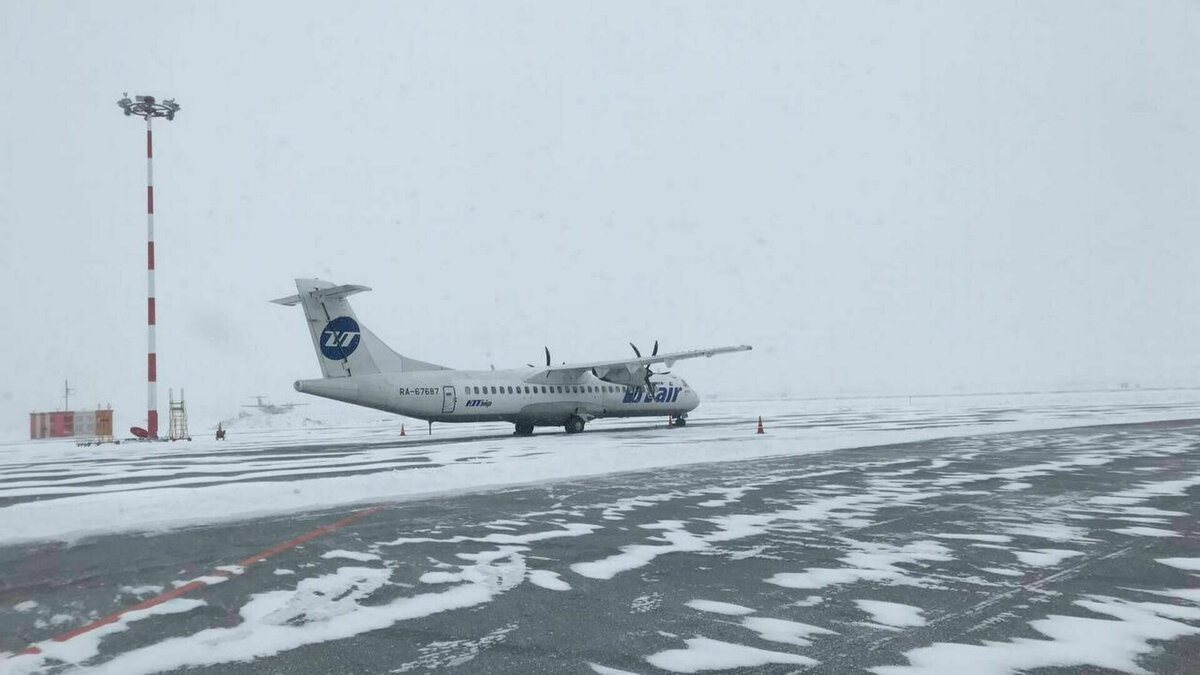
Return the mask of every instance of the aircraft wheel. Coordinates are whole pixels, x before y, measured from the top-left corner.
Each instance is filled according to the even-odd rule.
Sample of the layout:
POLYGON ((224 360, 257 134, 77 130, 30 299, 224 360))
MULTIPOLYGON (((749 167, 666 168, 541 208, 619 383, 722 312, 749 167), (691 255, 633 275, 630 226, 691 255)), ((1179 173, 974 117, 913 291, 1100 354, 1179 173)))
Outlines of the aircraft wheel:
POLYGON ((686 426, 686 421, 687 421, 686 417, 680 417, 675 419, 674 426, 678 427, 682 427, 686 426))
POLYGON ((578 416, 571 416, 564 426, 565 429, 568 434, 573 434, 583 432, 585 423, 584 419, 578 416))
POLYGON ((515 423, 515 435, 520 436, 529 436, 533 434, 534 430, 534 425, 531 423, 515 423))

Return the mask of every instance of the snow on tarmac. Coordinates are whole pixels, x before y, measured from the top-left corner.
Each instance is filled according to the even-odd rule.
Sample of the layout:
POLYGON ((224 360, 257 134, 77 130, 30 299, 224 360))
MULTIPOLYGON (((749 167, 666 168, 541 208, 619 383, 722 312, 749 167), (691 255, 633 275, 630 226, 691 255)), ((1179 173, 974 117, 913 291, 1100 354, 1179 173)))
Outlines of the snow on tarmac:
POLYGON ((1052 567, 1071 557, 1083 555, 1083 552, 1070 550, 1058 549, 1039 549, 1035 551, 1013 551, 1013 553, 1021 563, 1028 566, 1041 567, 1052 567))
MULTIPOLYGON (((95 667, 98 672, 133 673, 246 661, 316 643, 343 639, 408 620, 483 605, 523 583, 563 594, 590 580, 604 581, 690 552, 741 560, 736 542, 764 535, 806 536, 840 529, 828 559, 788 562, 752 577, 775 594, 856 583, 933 587, 946 582, 941 564, 979 544, 1009 551, 1026 567, 1056 566, 1081 552, 1039 547, 1062 541, 1090 549, 1103 531, 1084 526, 1087 510, 1124 514, 1127 518, 1166 519, 1188 514, 1139 504, 1151 498, 1184 495, 1195 479, 1149 482, 1094 499, 1080 516, 1054 510, 1025 523, 1009 518, 973 534, 969 522, 940 522, 906 542, 855 541, 855 530, 873 523, 881 510, 914 507, 958 489, 934 488, 916 472, 949 467, 955 459, 879 462, 863 467, 878 477, 855 491, 838 484, 842 470, 824 472, 820 486, 760 504, 768 477, 741 485, 672 490, 670 485, 595 506, 590 519, 568 507, 549 518, 483 519, 474 530, 391 531, 369 546, 348 542, 340 545, 372 551, 332 550, 319 556, 335 565, 351 561, 334 572, 306 578, 280 567, 273 572, 289 587, 241 597, 240 624, 200 630, 121 653, 95 667), (389 550, 421 544, 447 545, 459 563, 414 570, 415 590, 379 564, 389 550), (614 538, 610 546, 559 570, 529 568, 554 566, 554 559, 528 553, 542 542, 594 535, 614 538), (685 503, 668 517, 654 515, 644 524, 630 522, 635 511, 663 508, 676 500, 685 503), (1020 539, 1020 551, 1004 546, 1020 539)), ((129 453, 106 466, 80 456, 78 465, 17 467, 0 446, 0 476, 13 467, 23 483, 0 508, 0 543, 106 532, 104 519, 120 512, 131 530, 173 527, 194 517, 199 522, 354 502, 688 463, 827 450, 854 445, 999 430, 1005 425, 953 424, 935 429, 921 428, 922 415, 889 413, 864 420, 853 432, 800 419, 769 426, 763 438, 736 425, 754 403, 720 411, 733 426, 696 424, 669 432, 647 429, 605 434, 600 424, 580 438, 556 434, 407 447, 401 442, 334 453, 273 450, 262 439, 227 448, 199 442, 186 448, 129 445, 129 453), (224 483, 182 483, 180 474, 202 470, 224 483), (329 477, 351 465, 367 468, 359 475, 329 477), (45 518, 41 532, 29 526, 18 518, 45 518), (218 495, 248 498, 243 504, 221 504, 218 495), (263 481, 266 474, 288 475, 289 480, 263 481), (61 496, 58 489, 97 491, 61 496), (239 475, 237 463, 259 464, 239 475)), ((1109 651, 1081 664, 1135 662, 1154 641, 1191 634, 1192 608, 1167 602, 1200 602, 1191 589, 1155 591, 1170 597, 1157 604, 1091 596, 1075 604, 1106 619, 1050 616, 1028 623, 1048 639, 956 645, 943 642, 907 652, 911 665, 886 667, 876 672, 987 672, 953 667, 996 659, 1009 673, 1044 662, 1059 646, 1073 659, 1089 631, 1114 637, 1109 651), (971 660, 955 661, 962 648, 971 660)), ((782 646, 805 647, 833 630, 769 615, 771 610, 696 598, 685 604, 723 627, 720 641, 688 632, 639 651, 650 665, 675 672, 780 664, 811 666, 818 662, 782 646)), ((1038 479, 1112 461, 1112 457, 1092 454, 995 471, 944 473, 954 483, 1000 494, 1018 478, 1038 479)), ((876 600, 856 600, 855 605, 882 626, 913 627, 925 624, 921 608, 876 600)), ((1010 567, 970 567, 1004 577, 1025 575, 1006 552, 989 561, 1010 567)), ((1031 411, 1018 423, 1062 425, 1065 417, 1031 411)), ((1200 558, 1160 558, 1161 564, 1196 572, 1200 558)), ((866 586, 831 591, 830 597, 871 597, 866 586)), ((188 611, 196 607, 173 600, 153 608, 163 613, 188 611)), ((819 604, 822 597, 791 593, 794 608, 819 604)), ((737 599, 724 588, 708 588, 694 593, 737 599)), ((975 576, 982 588, 1013 581, 975 576)), ((1131 536, 1156 522, 1132 520, 1131 536)), ((23 655, 8 663, 47 665, 23 655)), ((534 590, 542 600, 572 596, 534 590)), ((677 600, 657 596, 656 606, 670 607, 677 600)), ((1096 420, 1074 410, 1070 422, 1096 420)), ((142 616, 128 612, 117 630, 142 616)), ((1170 454, 1177 448, 1157 447, 1153 451, 1170 454)), ((748 557, 765 553, 758 545, 748 557)))
POLYGON ((904 604, 874 600, 854 600, 855 604, 863 611, 871 614, 874 622, 894 627, 913 627, 924 626, 926 622, 922 615, 923 609, 904 604))
POLYGON ((1008 675, 1038 668, 1087 666, 1129 673, 1145 673, 1135 659, 1156 649, 1154 642, 1200 634, 1200 628, 1183 622, 1200 620, 1200 609, 1159 603, 1129 602, 1106 596, 1091 596, 1074 604, 1106 618, 1054 615, 1028 623, 1031 627, 1048 639, 1016 638, 1008 642, 987 641, 982 644, 938 643, 904 652, 910 665, 874 667, 870 670, 878 675, 956 675, 967 672, 981 675, 1008 675))
POLYGON ((194 599, 176 598, 147 608, 124 612, 115 620, 95 628, 66 641, 46 640, 35 645, 41 652, 19 655, 2 663, 14 673, 27 673, 40 672, 55 661, 71 664, 80 664, 97 655, 103 638, 128 630, 130 624, 145 619, 157 616, 184 613, 206 605, 204 601, 194 599))
POLYGON ((702 599, 695 599, 685 603, 686 606, 701 611, 734 616, 750 614, 757 611, 751 608, 736 604, 702 599))
MULTIPOLYGON (((1079 394, 926 398, 904 406, 901 399, 842 401, 708 401, 692 418, 694 425, 669 431, 645 420, 599 420, 579 436, 540 432, 532 438, 496 440, 480 435, 511 433, 511 425, 440 425, 433 439, 456 441, 434 445, 419 445, 420 435, 399 439, 393 418, 343 428, 274 428, 233 432, 227 442, 201 437, 187 444, 125 443, 102 453, 67 442, 10 442, 0 449, 0 545, 47 540, 72 540, 100 533, 150 531, 444 493, 714 461, 726 461, 994 432, 1200 416, 1200 405, 1191 392, 1114 392, 1079 394), (757 436, 753 422, 763 414, 769 433, 757 436), (563 461, 562 448, 570 447, 570 461, 563 461), (997 419, 996 408, 1007 412, 997 419)), ((1096 458, 1082 458, 1075 467, 1050 462, 994 476, 1008 481, 1077 468, 1096 458)), ((743 492, 732 488, 704 504, 711 508, 739 499, 743 492)), ((992 478, 985 475, 964 477, 967 482, 992 478)), ((353 418, 354 409, 346 406, 340 413, 353 418)), ((1140 495, 1114 496, 1132 502, 1140 495)))
POLYGON ((347 638, 369 631, 385 628, 398 622, 482 604, 523 582, 527 572, 524 559, 515 548, 503 548, 470 556, 474 563, 463 567, 460 583, 440 591, 399 597, 381 605, 363 605, 360 601, 390 582, 391 569, 344 566, 331 574, 301 580, 294 590, 278 590, 255 594, 240 610, 241 624, 225 628, 210 628, 122 653, 93 668, 91 672, 131 675, 257 659, 307 645, 347 638))
POLYGON ((1184 570, 1200 572, 1200 558, 1187 558, 1178 557, 1174 558, 1162 558, 1155 560, 1159 563, 1184 570))
POLYGON ((673 672, 692 673, 708 670, 725 670, 735 668, 747 668, 764 666, 772 664, 789 664, 807 666, 817 665, 819 662, 811 658, 799 655, 767 650, 701 637, 685 640, 686 648, 666 650, 647 656, 645 660, 655 667, 673 672))

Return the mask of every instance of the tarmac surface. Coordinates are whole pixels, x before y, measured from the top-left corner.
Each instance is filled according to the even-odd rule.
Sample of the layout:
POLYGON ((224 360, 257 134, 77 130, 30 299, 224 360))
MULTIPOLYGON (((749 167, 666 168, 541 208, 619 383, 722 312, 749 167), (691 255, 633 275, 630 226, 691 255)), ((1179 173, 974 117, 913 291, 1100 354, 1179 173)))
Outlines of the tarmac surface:
MULTIPOLYGON (((101 672, 280 673, 488 672, 505 673, 736 671, 786 673, 1112 672, 1195 673, 1200 665, 1200 420, 999 434, 725 463, 712 463, 146 534, 97 536, 71 544, 46 543, 0 547, 0 668, 0 672, 74 672, 79 666, 101 672)), ((338 453, 346 448, 317 446, 308 453, 338 453)))

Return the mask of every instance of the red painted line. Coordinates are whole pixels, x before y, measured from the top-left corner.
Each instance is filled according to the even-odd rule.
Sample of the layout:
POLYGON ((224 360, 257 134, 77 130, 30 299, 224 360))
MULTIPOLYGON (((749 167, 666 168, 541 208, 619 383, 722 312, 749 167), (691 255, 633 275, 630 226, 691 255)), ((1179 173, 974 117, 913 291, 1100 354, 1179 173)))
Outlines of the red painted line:
POLYGON ((147 158, 152 158, 152 131, 149 129, 147 129, 147 158))
MULTIPOLYGON (((149 608, 179 597, 197 589, 208 585, 206 581, 194 580, 186 584, 100 618, 87 624, 51 638, 54 642, 64 642, 108 624, 114 623, 127 613, 149 608)), ((377 505, 354 513, 333 523, 326 525, 267 549, 236 563, 240 567, 247 567, 359 520, 380 510, 384 505, 377 505)), ((35 645, 30 645, 16 655, 36 654, 41 653, 41 649, 35 645)), ((227 570, 216 569, 211 571, 210 576, 233 577, 234 573, 227 570)))
POLYGON ((153 187, 148 185, 147 200, 148 214, 154 214, 153 201, 153 187))
POLYGON ((148 269, 152 271, 155 267, 154 264, 154 242, 149 240, 148 245, 148 269))
POLYGON ((148 381, 152 382, 156 382, 156 353, 148 353, 148 381))
POLYGON ((279 553, 290 548, 300 545, 329 532, 340 528, 362 518, 372 514, 382 508, 382 505, 377 505, 355 513, 347 517, 277 545, 236 563, 239 567, 247 567, 279 553))
POLYGON ((155 298, 151 297, 148 300, 148 325, 156 325, 155 298))

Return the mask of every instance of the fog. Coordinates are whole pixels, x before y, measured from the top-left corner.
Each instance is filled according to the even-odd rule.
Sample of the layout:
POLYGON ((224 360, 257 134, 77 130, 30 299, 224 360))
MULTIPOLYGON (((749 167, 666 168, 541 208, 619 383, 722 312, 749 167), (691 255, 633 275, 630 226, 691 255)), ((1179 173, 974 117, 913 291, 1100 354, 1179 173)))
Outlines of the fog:
POLYGON ((123 92, 176 98, 183 108, 176 120, 154 126, 160 415, 165 429, 167 387, 186 387, 194 434, 258 394, 299 402, 291 381, 320 375, 301 312, 266 302, 295 292, 293 277, 315 276, 376 289, 352 299, 360 320, 403 354, 460 368, 511 367, 540 362, 545 344, 558 362, 630 356, 629 341, 672 350, 748 342, 755 351, 676 365, 703 397, 842 396, 1200 385, 1200 298, 1195 283, 1200 257, 1200 6, 1193 2, 513 3, 106 3, 22 2, 0 3, 0 81, 6 94, 0 155, 0 276, 7 308, 10 367, 0 383, 0 436, 26 433, 29 411, 60 407, 63 378, 74 386, 73 408, 111 402, 119 429, 145 423, 146 306, 143 123, 116 107, 123 92))

